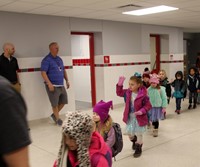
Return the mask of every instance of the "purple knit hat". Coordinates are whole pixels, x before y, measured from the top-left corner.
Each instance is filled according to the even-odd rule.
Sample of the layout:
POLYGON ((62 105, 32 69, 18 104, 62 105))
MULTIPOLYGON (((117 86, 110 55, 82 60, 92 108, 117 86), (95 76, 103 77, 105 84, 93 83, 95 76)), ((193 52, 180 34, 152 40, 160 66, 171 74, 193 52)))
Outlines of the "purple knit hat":
POLYGON ((100 121, 103 122, 108 118, 109 109, 112 108, 113 108, 113 106, 112 101, 105 102, 102 100, 100 101, 94 106, 93 111, 93 112, 97 113, 100 117, 100 121))
POLYGON ((159 83, 159 79, 158 75, 154 73, 155 74, 150 74, 150 78, 149 82, 152 83, 160 84, 159 83))

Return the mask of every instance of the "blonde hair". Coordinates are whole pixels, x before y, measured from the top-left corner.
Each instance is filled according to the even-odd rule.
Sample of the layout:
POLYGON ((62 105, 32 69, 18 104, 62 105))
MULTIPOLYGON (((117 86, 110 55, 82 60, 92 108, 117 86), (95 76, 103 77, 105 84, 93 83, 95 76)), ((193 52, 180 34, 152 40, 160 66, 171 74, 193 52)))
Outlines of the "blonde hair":
POLYGON ((7 48, 13 47, 15 46, 11 43, 7 42, 8 43, 4 43, 3 48, 4 52, 7 48))
POLYGON ((158 74, 162 72, 164 74, 165 78, 167 78, 167 74, 165 70, 163 69, 161 70, 160 70, 158 74))
POLYGON ((102 136, 104 137, 106 133, 107 134, 112 126, 113 121, 110 115, 108 115, 108 117, 103 124, 102 122, 101 124, 101 121, 97 122, 96 125, 96 131, 98 131, 101 135, 102 136))
POLYGON ((49 48, 50 48, 54 45, 58 45, 58 43, 56 42, 52 42, 49 44, 49 48))
POLYGON ((141 85, 142 86, 143 85, 141 77, 131 76, 130 79, 131 81, 135 81, 136 83, 141 85))

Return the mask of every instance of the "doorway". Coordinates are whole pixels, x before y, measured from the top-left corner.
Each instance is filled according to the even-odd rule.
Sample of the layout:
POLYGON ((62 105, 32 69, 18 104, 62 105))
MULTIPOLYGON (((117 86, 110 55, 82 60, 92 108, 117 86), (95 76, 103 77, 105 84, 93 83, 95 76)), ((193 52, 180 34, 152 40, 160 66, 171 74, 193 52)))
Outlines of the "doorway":
POLYGON ((160 70, 160 35, 152 35, 151 33, 150 38, 150 56, 151 72, 154 73, 158 73, 160 70))
POLYGON ((74 81, 75 99, 75 106, 76 110, 81 110, 90 108, 96 104, 96 96, 95 81, 95 77, 94 56, 94 37, 93 33, 72 32, 71 33, 71 48, 72 52, 73 70, 74 81))

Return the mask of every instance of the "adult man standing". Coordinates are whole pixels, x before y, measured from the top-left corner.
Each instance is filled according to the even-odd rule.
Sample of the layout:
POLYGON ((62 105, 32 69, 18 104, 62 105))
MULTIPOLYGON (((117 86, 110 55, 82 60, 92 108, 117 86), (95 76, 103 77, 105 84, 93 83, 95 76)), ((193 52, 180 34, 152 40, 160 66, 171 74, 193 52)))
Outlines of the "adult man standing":
POLYGON ((0 77, 0 131, 0 167, 29 167, 28 145, 31 143, 29 135, 29 130, 26 118, 27 111, 25 103, 22 97, 11 85, 6 79, 1 76, 0 77))
POLYGON ((0 75, 4 77, 9 80, 15 89, 19 92, 21 91, 21 86, 18 73, 17 72, 19 69, 18 63, 16 58, 14 57, 13 56, 15 52, 15 48, 13 44, 11 43, 6 43, 3 45, 3 49, 4 53, 0 56, 0 75))
POLYGON ((50 102, 52 106, 53 114, 51 114, 51 118, 55 121, 56 124, 60 126, 62 125, 62 121, 59 117, 59 112, 64 106, 64 105, 68 103, 67 94, 67 93, 64 86, 64 78, 66 81, 67 89, 70 87, 68 78, 62 59, 57 55, 59 50, 59 47, 57 43, 55 42, 53 42, 49 44, 49 48, 50 52, 42 61, 41 66, 41 74, 44 80, 46 89, 50 102))

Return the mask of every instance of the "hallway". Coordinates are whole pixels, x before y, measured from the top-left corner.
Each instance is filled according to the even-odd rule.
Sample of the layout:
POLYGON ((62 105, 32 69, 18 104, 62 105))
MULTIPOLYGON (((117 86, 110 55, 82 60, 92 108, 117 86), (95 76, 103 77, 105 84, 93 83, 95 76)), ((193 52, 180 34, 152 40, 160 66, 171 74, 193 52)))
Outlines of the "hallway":
MULTIPOLYGON (((200 161, 200 127, 199 123, 200 119, 200 113, 199 108, 200 108, 199 104, 196 109, 187 110, 188 104, 188 99, 185 99, 182 103, 182 112, 179 116, 174 112, 175 106, 175 100, 172 98, 170 104, 167 109, 167 119, 160 122, 159 136, 155 139, 151 134, 151 130, 149 130, 145 133, 144 138, 143 153, 141 157, 136 159, 132 155, 133 153, 131 149, 131 142, 129 142, 128 137, 124 135, 124 146, 123 150, 120 154, 116 156, 116 161, 113 161, 113 167, 129 167, 133 166, 144 167, 199 167, 200 161)), ((60 133, 61 128, 54 125, 55 124, 50 123, 48 119, 39 120, 30 122, 31 134, 32 139, 33 143, 30 147, 30 155, 31 167, 51 167, 53 163, 56 158, 60 143, 61 138, 60 133)), ((115 122, 120 122, 122 129, 124 129, 125 125, 122 121, 122 116, 124 107, 123 106, 116 108, 110 112, 112 117, 115 122)), ((92 109, 85 111, 83 111, 92 114, 92 109)))

